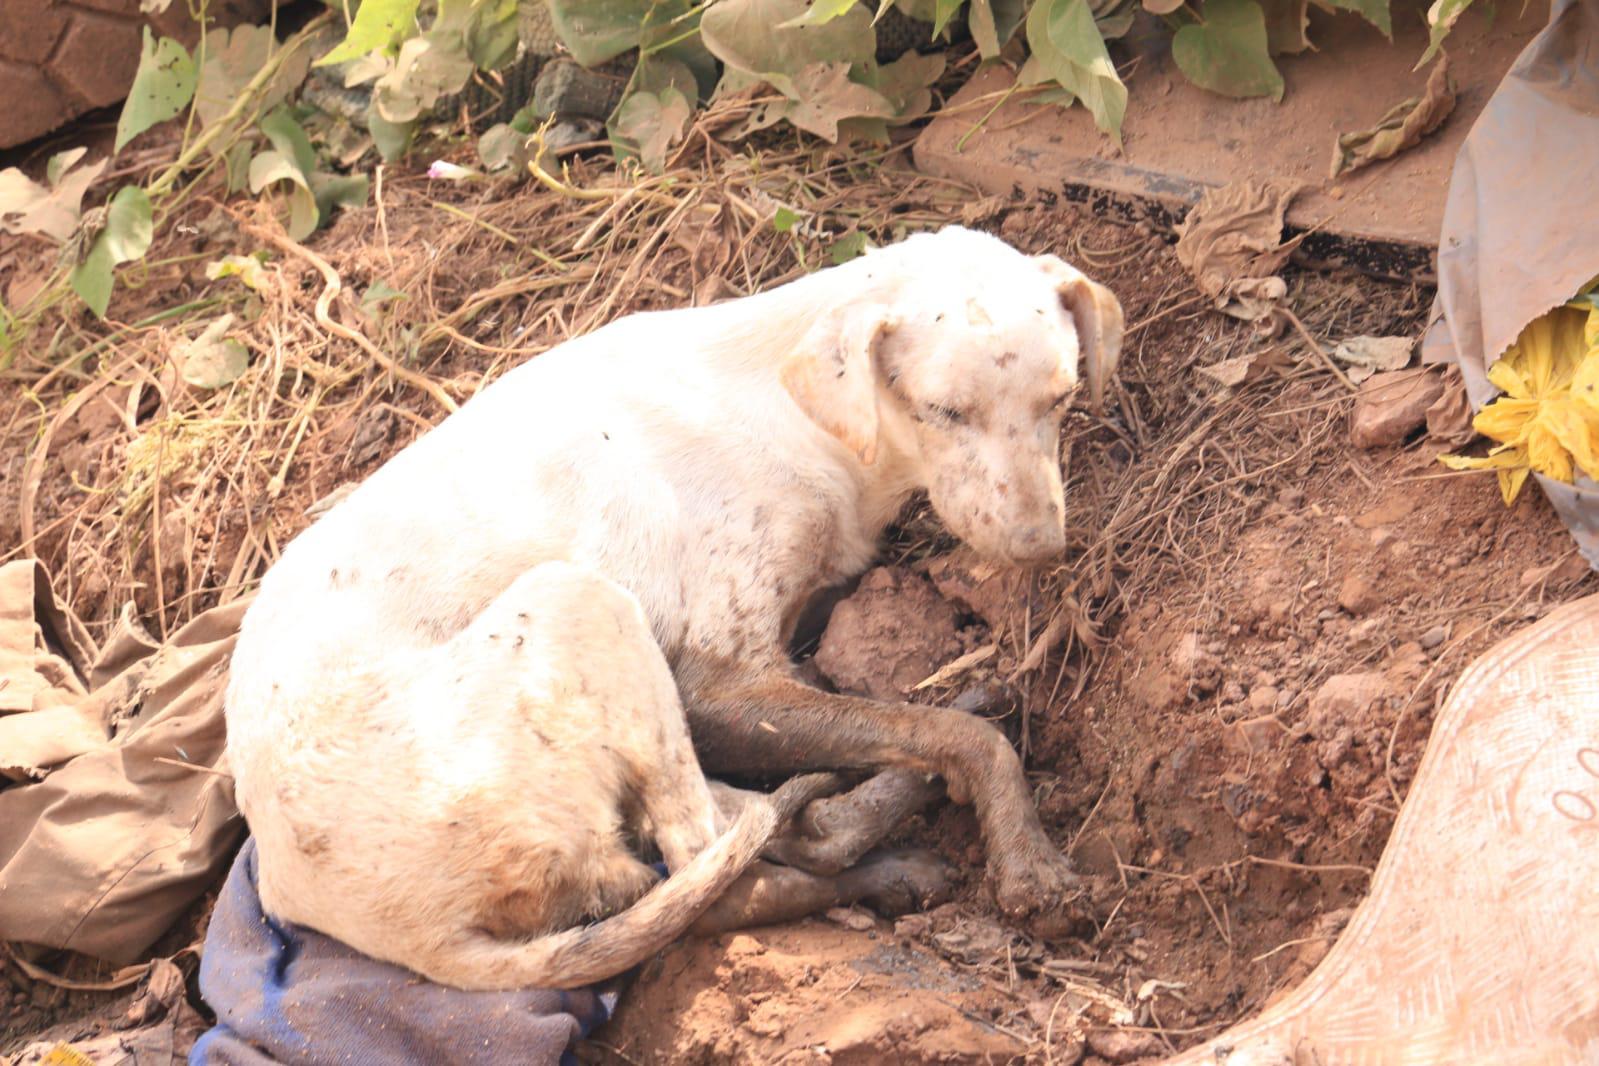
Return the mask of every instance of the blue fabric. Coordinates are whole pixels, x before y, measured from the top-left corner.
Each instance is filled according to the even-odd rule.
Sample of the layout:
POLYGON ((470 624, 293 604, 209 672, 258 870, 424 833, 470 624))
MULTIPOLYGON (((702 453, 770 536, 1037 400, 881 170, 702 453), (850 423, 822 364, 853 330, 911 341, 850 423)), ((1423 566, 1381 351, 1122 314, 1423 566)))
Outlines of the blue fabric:
POLYGON ((525 1064, 539 1066, 573 1063, 572 1044, 608 1018, 621 982, 610 982, 601 989, 570 991, 529 989, 510 992, 465 992, 436 985, 403 968, 369 958, 318 932, 273 920, 262 911, 257 891, 255 846, 251 838, 237 856, 210 921, 200 971, 201 995, 218 1016, 217 1025, 198 1040, 190 1055, 190 1066, 258 1066, 279 1062, 345 1064, 525 1064))

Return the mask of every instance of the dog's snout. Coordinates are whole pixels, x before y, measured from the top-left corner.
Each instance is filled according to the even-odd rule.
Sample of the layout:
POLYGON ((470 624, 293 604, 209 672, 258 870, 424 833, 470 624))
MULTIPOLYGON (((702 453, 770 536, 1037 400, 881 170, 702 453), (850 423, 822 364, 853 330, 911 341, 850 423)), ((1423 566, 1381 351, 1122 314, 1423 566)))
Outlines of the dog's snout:
POLYGON ((1020 527, 1014 531, 1014 544, 1017 561, 1027 563, 1038 563, 1057 557, 1065 550, 1065 536, 1062 524, 1058 520, 1020 527))

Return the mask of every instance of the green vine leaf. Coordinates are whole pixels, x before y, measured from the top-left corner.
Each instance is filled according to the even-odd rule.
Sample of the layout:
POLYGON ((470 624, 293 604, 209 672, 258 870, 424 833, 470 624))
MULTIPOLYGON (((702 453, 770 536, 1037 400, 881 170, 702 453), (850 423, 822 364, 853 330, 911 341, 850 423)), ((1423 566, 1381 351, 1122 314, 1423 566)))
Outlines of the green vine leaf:
POLYGON ((419 0, 362 0, 345 39, 315 63, 319 66, 328 66, 350 61, 377 50, 390 51, 403 39, 412 35, 417 28, 416 16, 419 0))
POLYGON ((1219 94, 1239 98, 1269 96, 1278 102, 1282 99, 1284 84, 1280 73, 1270 57, 1264 13, 1256 0, 1207 0, 1203 10, 1203 21, 1183 26, 1177 31, 1172 44, 1173 59, 1188 79, 1200 87, 1219 94))
POLYGON ((949 23, 965 4, 966 0, 936 0, 934 13, 932 37, 936 40, 942 36, 949 23))
MULTIPOLYGON (((231 109, 246 86, 269 60, 277 46, 270 27, 241 25, 229 30, 211 30, 197 55, 199 67, 194 97, 195 114, 203 125, 209 126, 221 118, 231 109)), ((309 55, 303 50, 296 50, 284 63, 264 91, 259 103, 261 111, 270 111, 300 85, 309 70, 309 55)))
POLYGON ((1466 9, 1470 6, 1472 0, 1436 0, 1427 11, 1427 23, 1429 27, 1429 44, 1421 58, 1413 69, 1418 70, 1432 60, 1442 43, 1466 9))
POLYGON ((143 43, 140 61, 118 122, 113 151, 118 151, 135 137, 157 124, 177 116, 193 97, 197 80, 195 64, 189 53, 178 41, 164 37, 157 39, 147 25, 143 31, 143 43))
POLYGON ((1312 46, 1307 36, 1309 0, 1260 0, 1266 23, 1269 53, 1273 56, 1283 54, 1300 54, 1312 46))
POLYGON ((1322 0, 1333 8, 1351 11, 1359 14, 1380 31, 1391 41, 1393 40, 1390 0, 1322 0))
POLYGON ((1027 13, 1026 0, 971 0, 968 15, 969 29, 983 59, 991 59, 997 57, 1023 23, 1027 13))
POLYGON ((1127 90, 1114 69, 1087 0, 1037 0, 1026 18, 1027 39, 1032 55, 1018 76, 1019 83, 1033 85, 1054 82, 1072 94, 1093 116, 1097 126, 1121 146, 1121 128, 1127 104, 1127 90))
POLYGON ((857 0, 811 0, 805 12, 783 23, 780 28, 825 24, 847 13, 856 5, 857 0))
POLYGON ((680 139, 692 115, 693 103, 679 88, 668 86, 658 92, 640 91, 632 93, 618 108, 610 124, 610 131, 614 143, 625 152, 637 155, 646 169, 653 173, 660 173, 664 170, 668 149, 680 139))
POLYGON ((97 317, 104 317, 113 287, 114 269, 117 265, 140 258, 147 252, 153 237, 152 207, 149 197, 141 187, 124 185, 112 198, 107 206, 104 227, 95 238, 88 253, 73 271, 70 280, 73 288, 97 317))

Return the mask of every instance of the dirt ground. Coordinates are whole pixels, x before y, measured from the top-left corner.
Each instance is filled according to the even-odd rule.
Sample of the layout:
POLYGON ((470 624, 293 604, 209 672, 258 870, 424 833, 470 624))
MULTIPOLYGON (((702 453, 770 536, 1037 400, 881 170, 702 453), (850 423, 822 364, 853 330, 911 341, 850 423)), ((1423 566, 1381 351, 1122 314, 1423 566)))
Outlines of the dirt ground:
MULTIPOLYGON (((681 943, 642 968, 614 1020, 582 1047, 584 1059, 612 1063, 1129 1062, 1192 1044, 1254 1011, 1309 972, 1362 897, 1447 686, 1473 656, 1557 604, 1596 587, 1546 503, 1533 491, 1506 510, 1489 478, 1444 473, 1433 441, 1362 452, 1347 439, 1352 396, 1295 334, 1267 334, 1206 309, 1160 234, 1092 219, 1067 203, 978 199, 957 188, 910 195, 914 178, 885 176, 875 223, 962 221, 994 230, 1029 251, 1055 251, 1111 286, 1124 302, 1129 328, 1116 415, 1071 414, 1064 435, 1070 549, 1058 567, 1029 576, 993 571, 967 558, 920 508, 896 526, 881 569, 866 576, 819 645, 801 649, 824 684, 965 707, 993 718, 1022 750, 1047 827, 1088 878, 1094 922, 1071 937, 1043 942, 998 921, 982 881, 982 852, 970 810, 941 802, 908 824, 897 841, 933 849, 956 869, 956 897, 929 912, 888 921, 856 908, 786 926, 681 943), (1269 372, 1231 391, 1206 381, 1194 368, 1254 351, 1269 372)), ((326 415, 299 434, 292 464, 241 459, 234 497, 190 482, 178 526, 138 510, 154 537, 130 537, 127 514, 146 504, 119 459, 168 394, 121 392, 124 409, 87 407, 63 419, 30 487, 22 473, 39 437, 27 398, 5 399, 7 493, 26 491, 40 549, 81 614, 103 625, 129 596, 163 627, 245 583, 304 522, 303 507, 341 482, 361 477, 438 417, 420 397, 378 392, 373 379, 340 380, 317 394, 326 415), (117 485, 120 511, 80 488, 117 485)), ((429 200, 451 195, 392 178, 386 212, 351 213, 318 245, 348 279, 375 276, 407 240, 429 247, 425 296, 445 309, 505 280, 504 263, 472 275, 468 241, 493 242, 469 225, 454 247, 458 291, 447 291, 429 200)), ((1431 293, 1348 275, 1293 273, 1288 301, 1325 348, 1353 334, 1419 334, 1431 293)), ((0 965, 0 1054, 11 1053, 54 1023, 75 1034, 115 1027, 128 1005, 109 992, 64 990, 0 965)), ((453 317, 457 338, 427 369, 481 381, 582 323, 509 302, 491 324, 453 317), (527 345, 509 355, 500 337, 515 327, 527 345)), ((684 302, 727 266, 706 263, 699 243, 640 243, 650 280, 605 313, 684 302)), ((204 258, 236 249, 237 232, 217 229, 181 267, 172 293, 193 297, 204 258)), ((536 222, 530 199, 481 216, 516 237, 536 222)), ((264 302, 310 303, 318 283, 305 271, 264 302)), ((47 956, 40 963, 92 980, 94 968, 47 956)), ((207 462, 231 461, 235 442, 216 437, 207 462)), ((0 261, 0 284, 19 285, 25 271, 0 261)), ((146 329, 137 343, 170 344, 146 329)))

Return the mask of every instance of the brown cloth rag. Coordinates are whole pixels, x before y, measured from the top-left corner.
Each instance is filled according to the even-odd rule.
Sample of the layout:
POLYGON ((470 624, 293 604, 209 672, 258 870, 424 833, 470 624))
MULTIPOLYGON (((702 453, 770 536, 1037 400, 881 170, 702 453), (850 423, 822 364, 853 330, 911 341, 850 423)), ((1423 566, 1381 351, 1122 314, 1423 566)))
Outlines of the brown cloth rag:
POLYGON ((102 647, 96 648, 80 621, 53 596, 44 567, 31 559, 0 565, 0 930, 0 939, 73 950, 123 965, 138 959, 223 872, 246 828, 234 804, 231 778, 218 770, 225 748, 223 700, 229 658, 248 599, 239 599, 198 616, 159 645, 126 612, 102 647))

